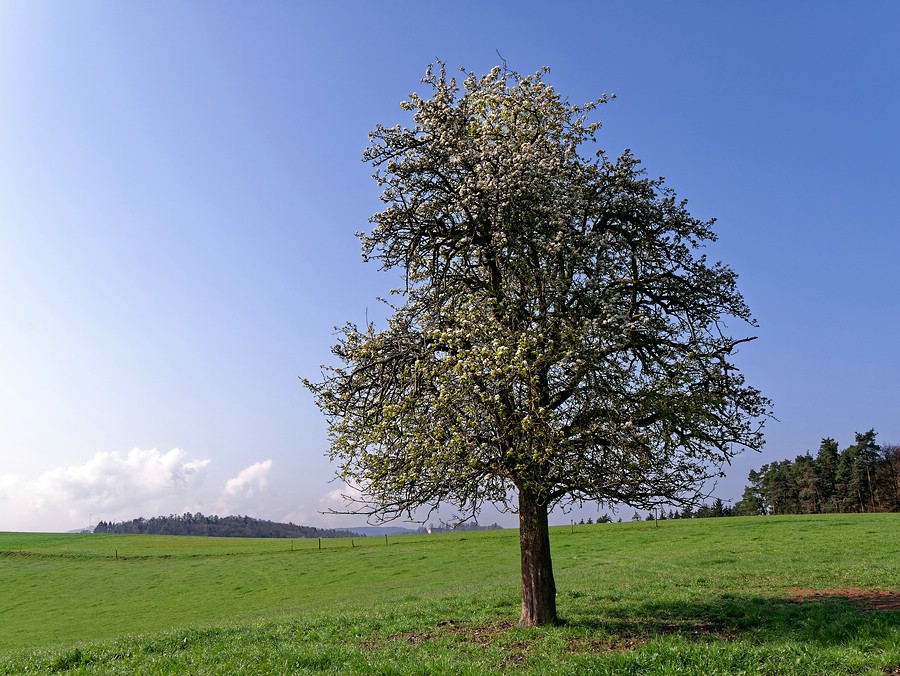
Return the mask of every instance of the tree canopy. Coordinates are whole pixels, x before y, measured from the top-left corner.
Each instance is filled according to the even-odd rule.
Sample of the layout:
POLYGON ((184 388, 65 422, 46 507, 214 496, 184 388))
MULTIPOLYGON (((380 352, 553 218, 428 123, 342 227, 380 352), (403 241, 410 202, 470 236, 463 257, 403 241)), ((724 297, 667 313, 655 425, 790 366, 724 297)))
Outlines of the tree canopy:
POLYGON ((400 105, 413 116, 409 126, 376 126, 363 158, 374 166, 384 208, 371 218, 371 231, 361 234, 363 257, 404 273, 405 286, 392 292, 387 326, 345 324, 333 351, 340 364, 324 368, 322 381, 307 382, 330 425, 332 460, 339 462, 339 477, 358 490, 356 511, 380 518, 415 517, 419 508, 455 504, 462 519, 474 516, 486 501, 519 512, 523 578, 523 625, 553 622, 556 614, 546 515, 554 506, 584 500, 643 507, 694 502, 702 485, 743 447, 760 448, 769 401, 747 383, 731 358, 738 346, 753 337, 730 335, 727 321, 755 325, 728 265, 709 262, 700 248, 716 238, 712 222, 695 219, 662 179, 649 179, 629 151, 612 160, 602 151, 589 152, 601 124, 590 119, 607 96, 585 105, 572 105, 544 81, 547 70, 525 76, 498 66, 482 77, 463 71, 458 81, 442 65, 428 69, 423 80, 431 96, 412 95, 400 105))

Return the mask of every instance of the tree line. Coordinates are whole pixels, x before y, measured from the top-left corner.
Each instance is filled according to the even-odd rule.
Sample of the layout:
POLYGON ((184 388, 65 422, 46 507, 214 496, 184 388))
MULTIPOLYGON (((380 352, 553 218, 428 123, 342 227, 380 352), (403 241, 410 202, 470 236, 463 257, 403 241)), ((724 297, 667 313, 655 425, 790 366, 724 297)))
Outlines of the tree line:
MULTIPOLYGON (((711 503, 704 503, 697 505, 686 505, 679 510, 661 508, 648 512, 642 520, 640 513, 636 512, 631 517, 632 522, 640 521, 669 520, 699 518, 711 518, 735 516, 736 512, 732 506, 725 504, 721 498, 717 498, 711 503)), ((604 518, 610 522, 609 516, 605 515, 597 521, 602 524, 604 518)))
POLYGON ((94 533, 175 535, 217 536, 222 537, 289 538, 320 538, 365 537, 345 530, 323 529, 289 523, 281 523, 257 519, 247 516, 206 516, 198 512, 148 518, 140 517, 132 520, 115 523, 100 521, 94 529, 94 533))
POLYGON ((808 452, 791 460, 778 461, 763 465, 759 471, 750 470, 749 483, 733 510, 735 515, 796 514, 870 512, 900 512, 900 446, 894 444, 882 446, 876 443, 876 431, 855 434, 855 443, 842 450, 834 439, 824 437, 815 456, 808 452))

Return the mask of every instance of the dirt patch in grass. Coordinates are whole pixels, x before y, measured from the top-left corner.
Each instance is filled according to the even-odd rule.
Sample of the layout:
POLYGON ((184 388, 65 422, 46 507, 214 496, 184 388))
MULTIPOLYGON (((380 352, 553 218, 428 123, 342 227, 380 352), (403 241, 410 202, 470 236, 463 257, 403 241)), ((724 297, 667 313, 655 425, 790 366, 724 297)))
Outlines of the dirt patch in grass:
MULTIPOLYGON (((567 639, 567 653, 604 653, 633 651, 657 635, 680 634, 698 639, 708 637, 726 641, 736 638, 738 634, 718 622, 688 619, 666 623, 652 617, 617 625, 609 635, 573 637, 567 639)), ((406 632, 393 635, 388 639, 415 645, 451 637, 459 641, 480 646, 502 646, 512 654, 525 655, 534 642, 540 640, 537 635, 513 640, 506 636, 508 632, 517 628, 517 623, 510 621, 499 621, 489 624, 475 626, 453 620, 444 620, 433 629, 419 632, 406 632)))
POLYGON ((517 668, 523 666, 528 652, 534 640, 530 639, 523 639, 513 642, 503 638, 506 633, 517 626, 513 621, 500 621, 490 624, 473 626, 452 620, 446 620, 438 623, 437 627, 433 630, 421 632, 408 632, 392 635, 389 640, 402 641, 415 646, 425 643, 451 637, 458 641, 483 647, 502 645, 505 655, 501 665, 504 668, 517 668))
POLYGON ((823 590, 805 589, 787 589, 787 593, 791 594, 798 602, 804 602, 830 600, 846 600, 867 610, 878 611, 900 611, 900 593, 896 592, 858 590, 859 589, 827 589, 823 590))
MULTIPOLYGON (((504 670, 516 670, 524 668, 535 647, 544 637, 538 633, 531 635, 516 635, 517 623, 505 620, 497 621, 489 624, 471 625, 453 620, 444 620, 432 629, 420 632, 406 632, 391 636, 390 640, 404 642, 414 646, 443 639, 450 639, 456 642, 487 648, 489 647, 501 651, 497 668, 504 670)), ((634 650, 650 640, 647 636, 629 635, 622 636, 582 637, 571 637, 566 640, 565 651, 570 654, 626 652, 634 650)))
POLYGON ((662 634, 679 634, 696 638, 701 637, 710 637, 722 640, 732 640, 738 637, 738 632, 731 630, 721 623, 716 621, 699 619, 695 620, 687 619, 677 622, 663 622, 656 625, 655 630, 662 634))
POLYGON ((677 635, 696 640, 710 639, 728 641, 736 639, 740 633, 721 622, 711 619, 688 617, 679 618, 646 616, 637 618, 628 618, 610 625, 607 630, 612 637, 610 650, 631 650, 655 637, 677 635))
POLYGON ((469 626, 454 620, 447 620, 439 622, 435 630, 422 632, 411 632, 394 635, 389 638, 393 640, 400 640, 414 645, 448 636, 455 636, 478 645, 489 645, 499 636, 516 626, 513 622, 501 621, 487 625, 469 626))
POLYGON ((499 621, 493 624, 471 627, 459 624, 451 620, 441 623, 446 633, 462 637, 473 643, 480 645, 488 645, 498 636, 517 626, 516 624, 510 621, 499 621))

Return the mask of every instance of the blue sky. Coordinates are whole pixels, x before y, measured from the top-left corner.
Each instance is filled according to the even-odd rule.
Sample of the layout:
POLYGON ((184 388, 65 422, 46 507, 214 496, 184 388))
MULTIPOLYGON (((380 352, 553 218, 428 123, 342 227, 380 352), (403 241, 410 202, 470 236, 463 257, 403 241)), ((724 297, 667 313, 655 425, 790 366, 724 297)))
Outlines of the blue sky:
MULTIPOLYGON (((482 73, 503 58, 520 73, 551 66, 550 83, 576 103, 614 92, 617 100, 601 109, 600 144, 613 156, 630 147, 653 176, 664 175, 699 218, 717 217, 720 239, 710 252, 733 266, 760 327, 738 358, 750 381, 773 399, 778 420, 768 425, 766 450, 741 456, 717 493, 738 499, 750 468, 815 449, 824 435, 849 445, 855 432, 875 427, 882 443, 900 443, 897 187, 900 176, 900 5, 894 2, 386 3, 53 2, 0 0, 0 530, 66 530, 105 520, 183 512, 236 513, 316 525, 349 525, 360 521, 320 515, 334 500, 325 424, 297 377, 316 376, 334 339, 331 327, 381 311, 374 298, 392 286, 392 279, 361 262, 356 237, 379 206, 378 191, 360 157, 373 126, 405 121, 399 105, 435 58, 482 73)), ((483 520, 516 523, 490 513, 483 520)))

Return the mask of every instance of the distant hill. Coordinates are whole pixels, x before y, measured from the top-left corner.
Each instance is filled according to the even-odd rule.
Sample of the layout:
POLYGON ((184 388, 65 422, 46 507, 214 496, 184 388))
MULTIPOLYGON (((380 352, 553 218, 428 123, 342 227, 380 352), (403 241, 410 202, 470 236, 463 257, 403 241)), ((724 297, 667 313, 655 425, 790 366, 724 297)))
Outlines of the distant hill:
POLYGON ((393 526, 364 526, 352 528, 352 532, 348 530, 344 532, 354 533, 371 537, 375 537, 387 535, 407 535, 417 533, 417 530, 393 526))
POLYGON ((433 524, 425 525, 419 527, 415 529, 393 526, 364 526, 351 528, 353 532, 372 537, 388 535, 403 535, 433 533, 452 532, 460 532, 501 529, 502 527, 495 523, 488 526, 482 526, 476 523, 463 523, 455 525, 442 524, 437 526, 433 524))
POLYGON ((280 523, 243 516, 206 516, 198 512, 194 514, 160 516, 147 519, 142 517, 128 521, 116 523, 100 521, 94 529, 94 533, 181 535, 230 537, 279 538, 336 538, 359 537, 361 533, 346 530, 324 529, 308 526, 280 523))

